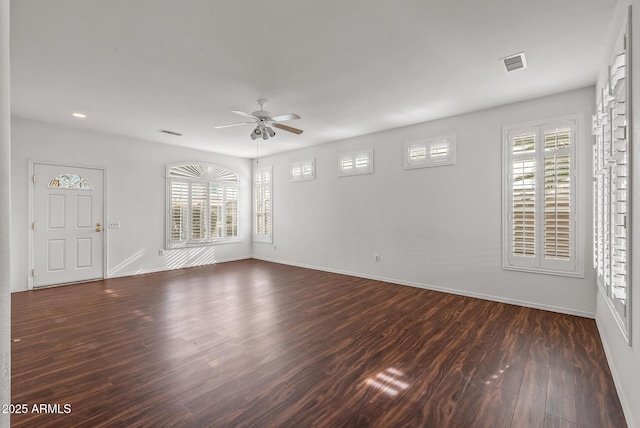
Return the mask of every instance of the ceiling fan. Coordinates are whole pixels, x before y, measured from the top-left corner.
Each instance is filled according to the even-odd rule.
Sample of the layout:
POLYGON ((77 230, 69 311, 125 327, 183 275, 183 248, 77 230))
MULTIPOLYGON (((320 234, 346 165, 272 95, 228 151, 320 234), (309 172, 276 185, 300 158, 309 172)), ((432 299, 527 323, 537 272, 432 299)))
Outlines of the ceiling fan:
POLYGON ((300 116, 294 113, 272 116, 270 112, 263 110, 263 107, 266 102, 265 98, 257 100, 261 109, 250 114, 240 111, 231 111, 251 120, 248 121, 224 125, 215 126, 216 129, 248 124, 255 124, 257 125, 250 135, 253 140, 261 137, 265 140, 275 136, 275 132, 270 126, 299 135, 304 131, 281 123, 289 120, 300 119, 300 116))

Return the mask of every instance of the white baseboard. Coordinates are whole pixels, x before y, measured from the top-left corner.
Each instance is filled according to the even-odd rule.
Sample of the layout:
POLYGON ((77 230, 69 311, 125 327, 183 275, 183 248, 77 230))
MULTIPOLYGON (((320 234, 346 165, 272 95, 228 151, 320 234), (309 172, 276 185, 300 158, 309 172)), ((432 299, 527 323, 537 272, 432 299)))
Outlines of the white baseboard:
POLYGON ((419 283, 384 277, 335 269, 324 267, 297 263, 275 259, 254 256, 253 258, 259 260, 293 266, 310 269, 357 277, 381 281, 401 285, 409 286, 475 298, 537 309, 594 319, 595 313, 580 311, 568 308, 546 305, 513 299, 479 293, 475 293, 462 290, 455 289, 427 284, 419 283))
POLYGON ((632 414, 630 405, 624 394, 616 366, 613 364, 613 360, 610 349, 607 342, 603 339, 606 337, 603 333, 603 329, 600 320, 596 317, 595 319, 597 327, 605 353, 606 357, 618 395, 625 417, 628 428, 638 428, 632 418, 632 414))

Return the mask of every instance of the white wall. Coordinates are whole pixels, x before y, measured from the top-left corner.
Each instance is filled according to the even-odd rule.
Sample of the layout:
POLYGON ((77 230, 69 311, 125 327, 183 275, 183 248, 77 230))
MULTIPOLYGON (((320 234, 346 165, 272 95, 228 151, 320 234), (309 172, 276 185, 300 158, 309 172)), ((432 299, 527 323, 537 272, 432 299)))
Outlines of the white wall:
POLYGON ((591 151, 592 141, 590 120, 594 107, 594 89, 592 87, 557 95, 299 150, 261 159, 261 166, 274 165, 274 245, 253 243, 253 255, 257 258, 381 279, 586 316, 594 317, 596 288, 591 253, 591 151), (501 132, 501 126, 574 113, 584 114, 579 142, 586 148, 582 153, 584 186, 578 211, 584 220, 580 236, 585 247, 585 278, 572 278, 502 270, 501 247, 501 132), (457 165, 408 170, 403 170, 403 146, 404 142, 451 133, 457 134, 457 165), (374 149, 374 174, 337 178, 338 152, 369 147, 374 149), (289 162, 316 158, 316 181, 289 183, 289 162), (374 254, 380 254, 381 262, 374 262, 374 254))
POLYGON ((602 295, 598 292, 596 319, 621 402, 630 428, 640 427, 640 262, 640 79, 638 79, 640 68, 640 0, 619 1, 611 30, 612 40, 618 33, 623 18, 627 11, 627 6, 631 4, 634 12, 631 25, 632 29, 632 67, 633 73, 632 92, 632 115, 631 119, 632 139, 632 164, 633 184, 632 195, 631 286, 630 294, 631 308, 631 346, 628 345, 618 327, 602 295))
POLYGON ((12 291, 27 290, 30 262, 28 252, 29 232, 28 205, 28 161, 108 168, 108 218, 103 222, 120 221, 121 229, 106 229, 108 245, 107 277, 129 275, 251 257, 250 206, 251 197, 250 176, 251 164, 249 160, 112 135, 94 133, 74 128, 66 128, 19 118, 12 118, 12 229, 13 245, 11 251, 12 291), (165 164, 180 161, 203 161, 222 165, 239 173, 241 181, 240 192, 240 211, 241 242, 191 249, 169 250, 162 257, 157 252, 165 246, 165 164))
MULTIPOLYGON (((10 0, 0 0, 0 202, 0 248, 0 404, 6 404, 11 402, 11 318, 10 273, 11 235, 10 227, 11 221, 11 209, 10 204, 11 188, 10 140, 11 135, 10 128, 10 34, 9 30, 10 16, 10 0)), ((0 412, 0 427, 5 428, 10 427, 10 414, 0 412)))

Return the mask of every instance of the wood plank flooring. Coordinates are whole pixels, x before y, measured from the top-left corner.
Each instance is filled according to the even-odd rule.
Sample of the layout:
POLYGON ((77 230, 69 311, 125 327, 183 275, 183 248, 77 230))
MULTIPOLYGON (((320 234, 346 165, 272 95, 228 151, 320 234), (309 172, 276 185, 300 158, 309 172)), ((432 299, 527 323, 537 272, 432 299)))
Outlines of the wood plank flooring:
POLYGON ((458 428, 477 427, 626 427, 625 421, 594 320, 340 275, 253 260, 129 277, 13 294, 12 347, 12 404, 27 404, 29 412, 12 416, 12 427, 450 427, 458 428), (40 408, 48 411, 36 413, 32 405, 61 405, 40 408), (71 413, 64 413, 64 404, 71 405, 71 413))

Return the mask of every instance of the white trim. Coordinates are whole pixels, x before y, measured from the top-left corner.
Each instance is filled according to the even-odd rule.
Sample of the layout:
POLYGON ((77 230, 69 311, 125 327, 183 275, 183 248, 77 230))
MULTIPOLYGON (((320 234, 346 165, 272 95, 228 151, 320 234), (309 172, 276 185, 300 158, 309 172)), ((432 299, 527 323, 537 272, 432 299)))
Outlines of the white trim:
POLYGON ((286 265, 351 276, 361 278, 376 280, 394 284, 414 287, 480 299, 502 303, 511 304, 534 309, 545 310, 570 315, 593 319, 596 317, 594 312, 579 311, 573 309, 555 306, 538 304, 525 301, 480 293, 475 293, 422 283, 401 280, 393 278, 383 277, 361 273, 329 268, 313 265, 303 264, 263 257, 254 256, 252 258, 259 260, 286 265))
POLYGON ((338 177, 345 177, 357 175, 372 174, 374 171, 374 153, 373 149, 364 149, 360 150, 356 150, 338 153, 337 164, 338 177), (356 164, 356 160, 359 155, 364 155, 367 154, 367 165, 363 168, 358 168, 356 164), (343 166, 344 162, 347 158, 351 158, 352 168, 348 170, 343 166))
MULTIPOLYGON (((583 198, 582 191, 584 178, 583 149, 584 139, 586 135, 584 123, 584 114, 576 113, 521 123, 504 125, 502 129, 502 169, 501 173, 502 191, 501 215, 502 231, 502 269, 583 278, 584 274, 584 252, 583 243, 584 226, 581 213, 584 207, 584 201, 590 198, 583 198), (564 122, 572 124, 574 141, 572 143, 571 152, 572 204, 571 208, 573 240, 572 249, 575 253, 572 260, 566 262, 574 265, 571 270, 545 265, 541 246, 543 241, 542 228, 537 226, 536 239, 536 260, 530 260, 526 257, 518 257, 518 263, 513 263, 510 253, 511 222, 507 214, 510 210, 511 192, 511 162, 514 157, 510 151, 509 138, 510 133, 537 128, 542 129, 547 126, 559 124, 564 122)), ((530 155, 539 158, 543 157, 538 153, 544 154, 544 150, 537 149, 530 155)), ((541 192, 536 192, 536 205, 539 206, 542 201, 541 192)), ((515 157, 527 157, 526 153, 515 157)))
MULTIPOLYGON (((240 181, 239 174, 234 170, 222 165, 207 162, 191 161, 176 162, 165 164, 165 237, 164 250, 187 248, 194 248, 212 246, 229 243, 236 243, 241 242, 240 233, 241 226, 240 217, 241 210, 240 191, 240 181), (188 235, 185 241, 175 242, 171 242, 171 186, 172 181, 183 181, 189 184, 189 195, 191 195, 191 183, 196 182, 204 182, 208 183, 207 195, 210 196, 209 192, 212 184, 220 187, 222 192, 222 213, 223 215, 222 236, 218 238, 206 238, 199 241, 193 241, 188 235), (219 181, 206 176, 202 178, 171 176, 169 171, 176 166, 193 165, 204 166, 215 169, 226 171, 235 175, 239 179, 232 181, 219 181), (226 236, 226 190, 231 187, 236 189, 236 236, 226 236)), ((188 230, 191 231, 191 216, 189 220, 188 230)), ((192 213, 190 207, 188 212, 192 213)))
POLYGON ((456 134, 454 133, 416 141, 412 141, 404 143, 404 169, 411 169, 451 165, 456 164, 456 134), (435 144, 444 142, 448 145, 447 157, 443 159, 432 158, 432 149, 435 144), (413 146, 423 146, 425 151, 425 159, 417 161, 412 161, 410 157, 410 151, 413 146))
POLYGON ((295 161, 290 163, 289 175, 290 177, 290 182, 295 182, 308 181, 315 180, 315 159, 307 159, 309 160, 295 161), (304 166, 311 166, 311 173, 307 175, 304 175, 304 166), (300 176, 295 176, 293 172, 293 168, 300 168, 300 176))
POLYGON ((614 364, 616 360, 614 359, 610 348, 606 340, 607 336, 604 331, 602 324, 599 318, 595 317, 596 325, 599 333, 600 339, 604 349, 606 357, 614 383, 623 411, 628 428, 635 428, 638 426, 633 422, 631 407, 623 389, 616 365, 614 364))
POLYGON ((28 215, 28 252, 29 268, 27 272, 27 290, 34 290, 33 276, 31 274, 35 264, 34 258, 33 237, 33 230, 31 226, 34 219, 34 183, 32 178, 34 175, 34 168, 36 164, 60 167, 76 168, 100 170, 103 174, 103 184, 102 188, 103 194, 103 230, 104 234, 103 245, 103 256, 102 279, 107 278, 109 229, 108 226, 108 167, 89 165, 82 165, 44 161, 40 161, 29 159, 28 162, 28 215))

